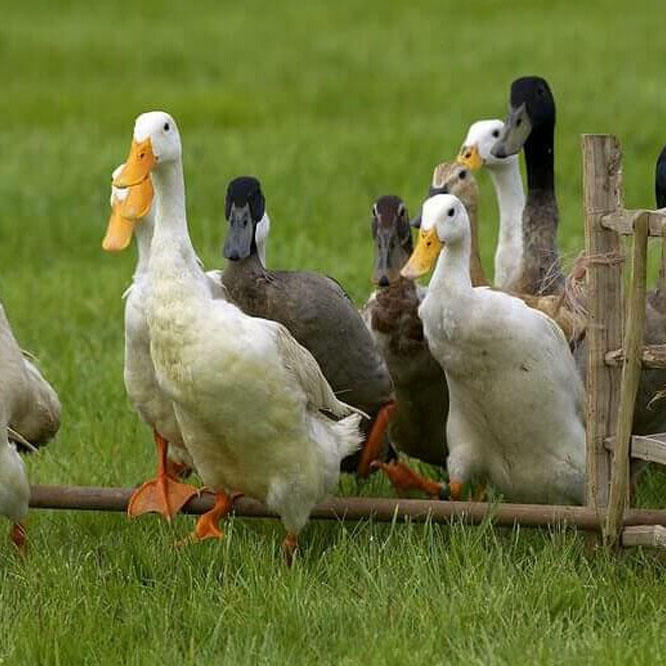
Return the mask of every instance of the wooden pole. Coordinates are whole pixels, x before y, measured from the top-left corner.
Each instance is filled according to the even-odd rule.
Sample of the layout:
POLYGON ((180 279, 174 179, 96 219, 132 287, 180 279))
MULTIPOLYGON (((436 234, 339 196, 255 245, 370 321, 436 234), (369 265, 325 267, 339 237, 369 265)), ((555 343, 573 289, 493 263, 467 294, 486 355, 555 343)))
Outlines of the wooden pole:
POLYGON ((622 193, 621 151, 617 138, 607 135, 582 135, 584 206, 586 250, 590 263, 586 271, 588 322, 586 335, 588 344, 587 381, 587 505, 600 509, 608 504, 610 473, 610 458, 605 446, 605 439, 615 435, 619 401, 620 369, 607 366, 604 361, 606 352, 622 348, 622 316, 623 304, 622 264, 616 261, 621 255, 620 237, 616 232, 604 228, 601 223, 603 217, 623 208, 622 193))
MULTIPOLYGON (((516 525, 531 527, 568 524, 589 531, 601 531, 604 512, 599 515, 595 509, 577 506, 528 505, 510 504, 491 504, 476 502, 457 502, 354 497, 333 497, 315 507, 311 515, 312 519, 354 521, 372 518, 379 522, 405 521, 422 522, 429 520, 436 523, 463 522, 476 525, 488 519, 496 525, 510 527, 516 525)), ((43 486, 32 486, 30 506, 34 509, 84 510, 126 512, 129 499, 135 489, 85 487, 43 486)), ((624 525, 629 526, 640 525, 644 526, 655 525, 666 526, 666 511, 646 510, 628 510, 624 517, 624 525)), ((242 497, 235 504, 234 511, 237 516, 256 518, 276 518, 276 514, 257 501, 242 497)), ((187 502, 183 512, 190 514, 202 514, 213 507, 213 496, 206 493, 187 502)))
POLYGON ((607 545, 615 545, 619 540, 623 513, 629 498, 629 476, 630 446, 635 403, 642 366, 642 346, 645 320, 646 298, 646 274, 647 258, 648 222, 646 214, 636 221, 633 242, 631 275, 625 339, 623 347, 624 357, 622 372, 616 436, 612 459, 611 480, 607 518, 604 533, 604 539, 607 545))

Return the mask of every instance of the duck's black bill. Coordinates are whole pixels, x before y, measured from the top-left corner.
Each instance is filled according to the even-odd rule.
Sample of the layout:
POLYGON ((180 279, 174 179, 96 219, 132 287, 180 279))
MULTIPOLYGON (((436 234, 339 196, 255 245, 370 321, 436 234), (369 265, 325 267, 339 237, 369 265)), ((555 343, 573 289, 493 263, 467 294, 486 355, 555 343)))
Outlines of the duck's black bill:
POLYGON ((241 209, 232 204, 229 216, 229 230, 224 244, 223 253, 225 258, 232 261, 237 261, 249 257, 252 253, 255 247, 254 238, 254 225, 249 205, 245 205, 241 209))
POLYGON ((491 153, 494 157, 502 159, 520 152, 531 133, 532 125, 524 103, 516 108, 511 108, 505 122, 505 124, 500 136, 491 149, 491 153))

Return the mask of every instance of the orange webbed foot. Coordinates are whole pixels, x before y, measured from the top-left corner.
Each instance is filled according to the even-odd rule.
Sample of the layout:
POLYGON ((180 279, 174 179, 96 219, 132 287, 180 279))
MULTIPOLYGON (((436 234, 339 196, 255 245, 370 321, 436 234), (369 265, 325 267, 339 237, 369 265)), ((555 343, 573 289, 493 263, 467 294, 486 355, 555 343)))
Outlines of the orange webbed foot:
POLYGON ((199 542, 210 539, 221 539, 224 535, 223 531, 219 528, 219 521, 230 514, 236 500, 242 497, 242 493, 235 493, 229 494, 223 491, 215 492, 215 503, 212 509, 200 516, 193 532, 184 540, 176 544, 182 546, 191 543, 199 542))
POLYGON ((141 485, 131 496, 128 506, 128 516, 133 518, 146 513, 153 512, 159 513, 170 521, 192 497, 198 495, 198 490, 194 487, 180 482, 164 474, 141 485))
POLYGON ((393 460, 387 463, 378 461, 374 461, 371 466, 382 470, 389 480, 399 496, 404 494, 409 491, 417 490, 425 493, 430 499, 442 499, 446 493, 446 489, 445 485, 423 476, 402 461, 398 460, 393 460))

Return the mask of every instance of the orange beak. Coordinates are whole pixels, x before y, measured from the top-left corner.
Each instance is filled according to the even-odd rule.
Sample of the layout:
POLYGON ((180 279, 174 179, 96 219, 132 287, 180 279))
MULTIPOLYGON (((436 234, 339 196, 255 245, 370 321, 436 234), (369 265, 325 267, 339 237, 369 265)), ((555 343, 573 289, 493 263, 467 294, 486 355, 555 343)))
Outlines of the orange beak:
POLYGON ((157 160, 153 152, 150 137, 141 142, 132 141, 129 154, 123 169, 113 181, 113 186, 121 188, 131 187, 141 183, 149 177, 150 172, 155 165, 157 160))
POLYGON ((417 245, 409 259, 401 271, 401 275, 406 278, 413 280, 429 272, 437 259, 444 244, 439 240, 435 227, 428 230, 421 229, 418 238, 417 245))
POLYGON ((463 146, 460 151, 456 159, 457 162, 474 171, 480 169, 483 165, 483 161, 479 153, 477 145, 473 145, 471 146, 463 146))
POLYGON ((120 211, 123 218, 132 221, 137 222, 144 218, 149 212, 152 205, 154 193, 152 183, 150 178, 146 178, 137 185, 129 187, 127 193, 125 200, 120 205, 120 211))
POLYGON ((123 202, 115 201, 112 207, 112 212, 109 218, 106 234, 103 241, 102 246, 105 251, 114 252, 119 252, 127 248, 131 240, 136 224, 134 220, 124 218, 121 212, 123 202))

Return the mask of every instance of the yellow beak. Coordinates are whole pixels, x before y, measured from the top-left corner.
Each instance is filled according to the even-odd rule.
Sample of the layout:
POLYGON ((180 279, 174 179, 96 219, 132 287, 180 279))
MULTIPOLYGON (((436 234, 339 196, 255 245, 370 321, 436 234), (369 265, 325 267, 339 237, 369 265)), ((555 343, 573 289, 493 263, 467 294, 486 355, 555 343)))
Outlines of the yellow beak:
POLYGON ((478 151, 477 144, 470 146, 463 146, 456 160, 459 163, 474 171, 480 169, 483 165, 483 161, 478 151))
POLYGON ((121 212, 122 202, 115 202, 112 207, 112 212, 109 218, 106 235, 103 240, 102 246, 105 251, 114 252, 119 252, 127 248, 131 240, 136 225, 135 221, 124 218, 121 212))
POLYGON ((401 275, 408 279, 415 279, 429 272, 435 263, 444 244, 439 239, 434 227, 428 230, 421 229, 418 238, 417 245, 405 266, 401 269, 401 275))
POLYGON ((148 213, 152 205, 154 193, 151 178, 147 178, 137 185, 129 187, 127 195, 120 208, 122 217, 128 220, 137 222, 144 218, 148 213))
POLYGON ((150 137, 141 142, 132 141, 129 154, 123 169, 113 181, 113 185, 120 188, 131 187, 139 184, 148 178, 151 170, 155 166, 157 159, 153 152, 150 137))

